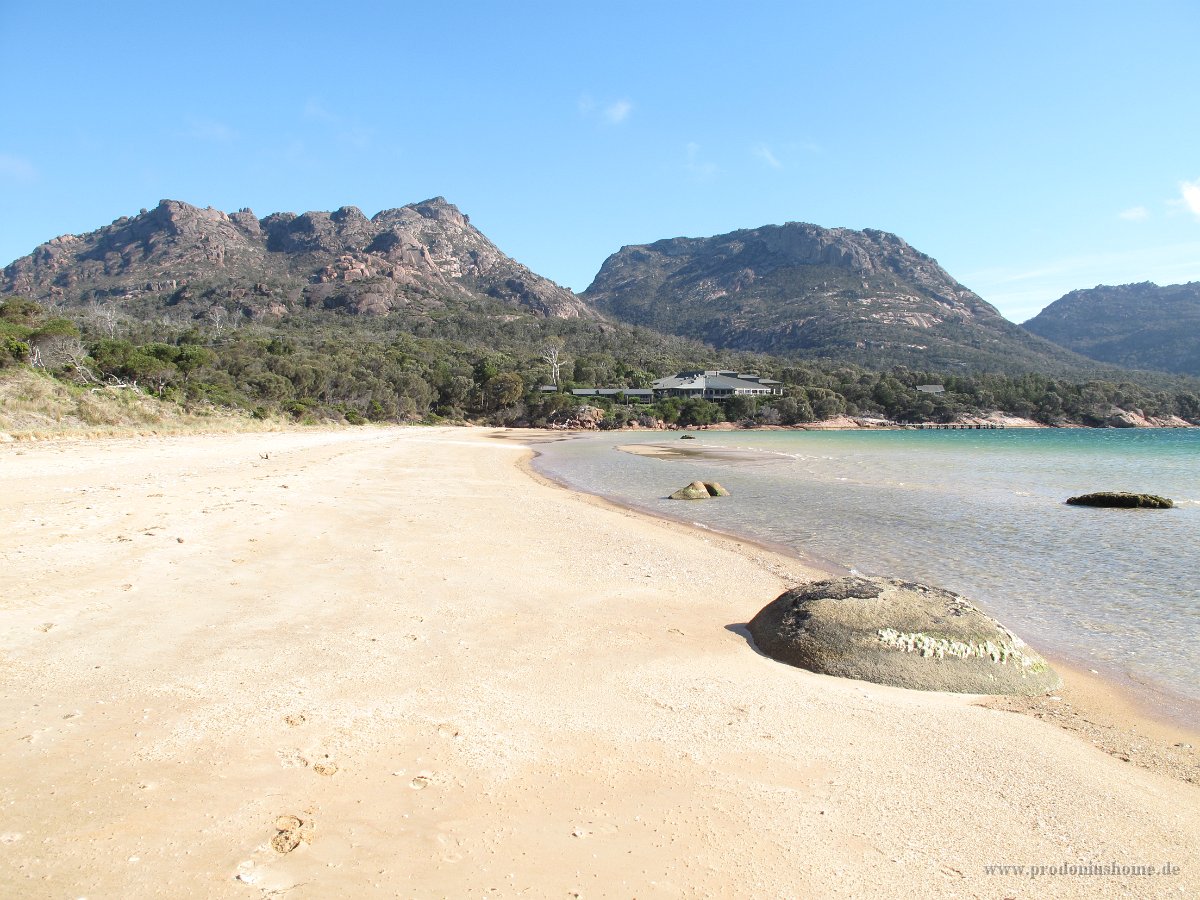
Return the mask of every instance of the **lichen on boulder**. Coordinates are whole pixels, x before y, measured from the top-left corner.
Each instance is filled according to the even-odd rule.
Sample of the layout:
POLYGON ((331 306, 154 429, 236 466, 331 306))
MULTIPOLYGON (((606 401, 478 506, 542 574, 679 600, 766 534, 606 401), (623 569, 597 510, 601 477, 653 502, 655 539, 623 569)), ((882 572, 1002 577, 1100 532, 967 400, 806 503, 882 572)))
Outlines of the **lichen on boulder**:
POLYGON ((1136 508, 1169 509, 1174 507, 1173 500, 1156 495, 1118 491, 1116 492, 1094 492, 1068 498, 1065 502, 1070 505, 1116 508, 1136 508))
POLYGON ((914 689, 968 693, 1034 695, 1058 688, 1062 681, 1043 658, 1007 629, 963 597, 948 590, 895 579, 849 576, 804 585, 786 592, 762 609, 748 625, 757 648, 768 657, 815 672, 914 689))

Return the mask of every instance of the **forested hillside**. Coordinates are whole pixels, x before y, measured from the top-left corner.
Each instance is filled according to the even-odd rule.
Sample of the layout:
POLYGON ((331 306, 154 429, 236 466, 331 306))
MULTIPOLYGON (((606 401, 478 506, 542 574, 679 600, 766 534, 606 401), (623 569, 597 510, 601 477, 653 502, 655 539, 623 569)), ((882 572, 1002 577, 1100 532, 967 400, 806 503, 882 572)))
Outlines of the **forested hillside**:
POLYGON ((1200 376, 1200 282, 1162 286, 1147 282, 1074 291, 1051 304, 1023 326, 1030 331, 1074 351, 1107 364, 1137 369, 1148 369, 1200 376))
POLYGON ((757 372, 784 382, 786 396, 757 400, 740 396, 725 403, 667 400, 648 407, 587 398, 607 410, 604 425, 671 423, 702 424, 724 420, 761 424, 799 424, 843 414, 919 422, 949 422, 962 415, 1000 411, 1053 424, 1114 424, 1114 410, 1138 410, 1150 417, 1176 415, 1200 422, 1200 384, 1167 376, 1140 383, 1120 379, 1080 381, 1037 375, 954 375, 898 367, 882 373, 857 366, 799 362, 758 354, 734 353, 632 327, 580 319, 558 319, 512 314, 503 304, 481 301, 470 313, 413 321, 398 317, 366 319, 329 312, 269 322, 218 322, 161 316, 151 321, 114 317, 101 306, 67 315, 18 297, 0 303, 0 367, 34 366, 84 388, 136 390, 190 407, 202 405, 245 409, 262 417, 277 411, 301 421, 465 421, 540 425, 571 420, 581 400, 564 392, 575 386, 647 387, 651 380, 687 368, 724 368, 757 372), (931 394, 915 389, 928 384, 942 385, 945 393, 931 394), (553 384, 556 366, 561 392, 545 392, 541 386, 553 384))
POLYGON ((1105 371, 1005 322, 996 311, 895 235, 791 225, 627 249, 609 259, 588 296, 633 323, 617 321, 502 253, 453 205, 438 197, 368 217, 352 206, 329 212, 275 213, 260 219, 246 209, 230 214, 170 200, 84 235, 62 235, 5 267, 0 287, 0 367, 33 367, 89 391, 132 390, 186 407, 241 409, 263 417, 278 413, 303 421, 469 421, 535 425, 576 421, 582 400, 568 393, 573 386, 639 388, 686 368, 724 368, 770 376, 784 383, 785 396, 724 402, 665 400, 647 407, 594 398, 587 421, 604 425, 731 422, 792 425, 845 414, 923 423, 998 412, 1054 423, 1129 424, 1142 416, 1200 418, 1200 384, 1190 378, 1105 371), (695 322, 704 310, 737 310, 717 331, 679 327, 673 336, 638 323, 662 326, 664 315, 695 322), (725 326, 762 335, 825 335, 817 341, 732 340, 725 326))
POLYGON ((933 259, 893 234, 875 230, 830 229, 794 222, 742 230, 706 238, 673 238, 646 245, 628 246, 609 257, 582 297, 602 312, 620 320, 702 340, 715 346, 849 362, 880 369, 900 365, 955 373, 1036 371, 1085 378, 1098 366, 1005 320, 996 309, 952 277, 933 259))

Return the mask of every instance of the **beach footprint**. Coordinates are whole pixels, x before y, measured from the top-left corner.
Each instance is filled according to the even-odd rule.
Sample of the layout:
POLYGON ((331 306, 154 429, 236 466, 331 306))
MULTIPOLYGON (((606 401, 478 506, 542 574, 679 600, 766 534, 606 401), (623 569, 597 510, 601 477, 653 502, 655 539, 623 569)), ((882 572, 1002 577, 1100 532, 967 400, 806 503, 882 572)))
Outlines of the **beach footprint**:
POLYGON ((339 765, 333 760, 329 754, 325 754, 313 764, 313 771, 319 775, 326 777, 331 777, 339 771, 339 765))
POLYGON ((274 821, 276 832, 270 841, 272 849, 281 855, 285 855, 293 851, 302 843, 311 843, 312 831, 311 822, 307 822, 299 816, 291 815, 281 815, 274 821))
POLYGON ((309 766, 309 760, 303 756, 299 749, 294 748, 292 749, 277 751, 277 756, 280 760, 281 766, 285 768, 305 768, 309 766))

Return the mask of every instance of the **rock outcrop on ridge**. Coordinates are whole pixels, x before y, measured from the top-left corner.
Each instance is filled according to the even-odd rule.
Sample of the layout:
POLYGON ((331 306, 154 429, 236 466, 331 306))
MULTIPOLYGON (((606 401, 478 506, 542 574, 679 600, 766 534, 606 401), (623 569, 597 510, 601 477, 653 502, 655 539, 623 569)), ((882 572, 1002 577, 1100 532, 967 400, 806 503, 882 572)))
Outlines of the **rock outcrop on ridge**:
POLYGON ((702 238, 673 238, 646 245, 627 246, 609 257, 582 297, 599 310, 619 320, 736 349, 833 357, 875 366, 882 363, 914 365, 948 371, 968 369, 1066 371, 1095 366, 1005 320, 996 309, 954 279, 933 259, 893 234, 876 230, 831 229, 795 222, 702 238))
POLYGON ((987 694, 1034 695, 1057 688, 1062 682, 1045 660, 1017 637, 962 596, 943 589, 892 579, 852 576, 806 584, 786 592, 762 609, 748 625, 758 650, 775 660, 819 673, 914 689, 987 694))
POLYGON ((1105 363, 1136 369, 1156 370, 1200 376, 1200 282, 1162 286, 1146 282, 1073 291, 1052 303, 1022 327, 1073 351, 1105 363))
POLYGON ((577 296, 503 254, 454 206, 440 197, 367 216, 351 205, 332 212, 275 213, 260 220, 247 208, 231 214, 172 200, 89 233, 56 237, 3 269, 0 292, 68 306, 116 301, 130 311, 146 312, 179 305, 194 315, 213 308, 254 317, 277 316, 312 307, 379 317, 398 307, 413 304, 434 308, 447 301, 485 297, 543 316, 566 318, 595 315, 577 296))

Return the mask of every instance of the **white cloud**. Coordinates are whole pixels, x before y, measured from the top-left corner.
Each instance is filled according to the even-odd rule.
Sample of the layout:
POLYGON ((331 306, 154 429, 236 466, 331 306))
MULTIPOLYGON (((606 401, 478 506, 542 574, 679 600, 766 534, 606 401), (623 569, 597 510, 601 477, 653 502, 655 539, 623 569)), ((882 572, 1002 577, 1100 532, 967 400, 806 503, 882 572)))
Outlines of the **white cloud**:
POLYGON ((309 120, 326 123, 335 124, 341 121, 340 117, 326 108, 320 101, 314 98, 310 98, 305 102, 302 113, 304 118, 309 120))
POLYGON ((764 162, 769 166, 775 169, 782 169, 783 165, 767 144, 759 144, 753 148, 753 154, 764 162))
POLYGON ((1136 206, 1127 209, 1119 213, 1119 218, 1129 221, 1144 221, 1150 217, 1150 211, 1144 206, 1136 206))
POLYGON ((358 125, 342 130, 337 137, 342 143, 354 149, 365 150, 372 146, 375 130, 358 125))
POLYGON ((690 142, 686 145, 685 168, 691 175, 700 180, 707 180, 713 177, 718 171, 717 165, 702 158, 700 145, 694 142, 690 142))
POLYGON ((302 108, 302 115, 305 120, 313 124, 314 129, 326 137, 335 141, 343 147, 359 151, 369 150, 374 145, 375 130, 361 124, 356 118, 340 114, 326 106, 318 97, 309 97, 302 108))
POLYGON ((589 94, 582 94, 577 101, 577 107, 580 117, 587 120, 598 121, 605 125, 614 126, 622 124, 628 119, 634 108, 633 102, 626 98, 621 98, 601 103, 589 94))
POLYGON ((624 122, 630 114, 633 108, 632 103, 626 99, 622 99, 614 102, 607 106, 604 110, 604 119, 610 124, 615 125, 624 122))
POLYGON ((1104 284, 1111 285, 1150 281, 1163 285, 1200 280, 1200 243, 1189 242, 1170 245, 1155 245, 1126 251, 1084 255, 1045 260, 1024 269, 998 267, 966 273, 959 279, 1013 321, 1024 321, 1046 305, 1073 290, 1104 284))
POLYGON ((1200 217, 1200 179, 1191 182, 1185 181, 1180 181, 1180 187, 1183 204, 1195 215, 1200 217))
POLYGON ((236 132, 225 123, 215 120, 193 117, 189 117, 186 122, 186 127, 182 135, 188 139, 219 143, 229 143, 237 137, 236 132))
POLYGON ((37 174, 35 167, 26 159, 10 155, 0 154, 0 177, 14 181, 25 182, 33 180, 37 174))

